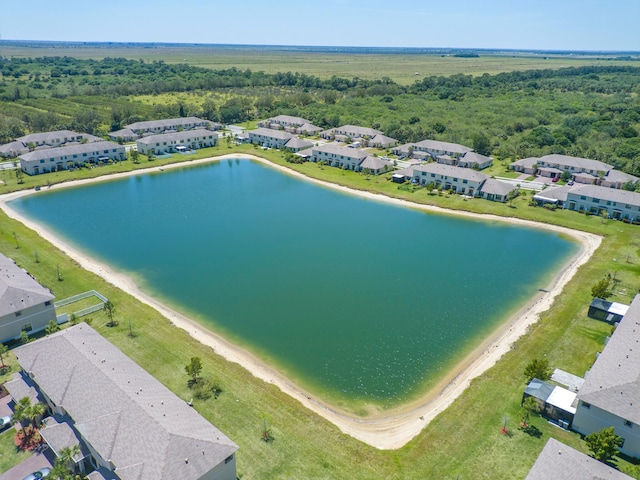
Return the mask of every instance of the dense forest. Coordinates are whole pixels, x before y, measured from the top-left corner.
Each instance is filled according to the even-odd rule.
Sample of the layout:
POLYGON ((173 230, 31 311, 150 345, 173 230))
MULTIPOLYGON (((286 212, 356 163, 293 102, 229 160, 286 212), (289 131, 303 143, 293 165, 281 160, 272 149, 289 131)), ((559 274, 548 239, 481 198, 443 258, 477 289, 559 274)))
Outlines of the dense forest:
POLYGON ((279 114, 300 115, 325 128, 346 124, 356 124, 379 129, 402 142, 417 141, 429 138, 466 144, 480 152, 501 159, 559 153, 606 161, 629 173, 640 176, 640 67, 598 66, 523 71, 477 76, 459 74, 446 77, 425 77, 408 86, 399 85, 389 78, 369 80, 332 77, 324 79, 308 75, 288 72, 273 74, 236 69, 212 70, 188 65, 109 58, 98 60, 82 60, 69 57, 0 58, 0 144, 29 132, 68 128, 101 135, 137 120, 193 115, 225 123, 246 122, 279 114))

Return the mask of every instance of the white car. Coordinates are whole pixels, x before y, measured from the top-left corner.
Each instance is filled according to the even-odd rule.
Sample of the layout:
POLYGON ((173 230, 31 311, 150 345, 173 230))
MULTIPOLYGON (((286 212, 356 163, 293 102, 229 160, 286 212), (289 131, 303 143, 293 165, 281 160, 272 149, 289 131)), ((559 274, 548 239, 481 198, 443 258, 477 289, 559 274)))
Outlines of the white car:
POLYGON ((5 417, 0 417, 0 431, 2 431, 6 429, 10 426, 12 422, 12 418, 9 416, 3 416, 5 417))
POLYGON ((44 467, 37 471, 32 473, 25 477, 24 478, 23 480, 38 480, 46 477, 50 474, 51 470, 50 468, 46 467, 44 467))

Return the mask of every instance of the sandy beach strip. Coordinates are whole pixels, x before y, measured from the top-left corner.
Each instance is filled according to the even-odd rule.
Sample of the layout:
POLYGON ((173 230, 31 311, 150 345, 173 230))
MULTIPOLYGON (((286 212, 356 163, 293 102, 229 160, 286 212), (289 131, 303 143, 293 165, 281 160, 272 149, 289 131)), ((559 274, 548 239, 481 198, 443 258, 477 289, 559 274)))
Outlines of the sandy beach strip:
POLYGON ((159 172, 175 168, 187 168, 192 165, 228 159, 252 159, 283 172, 320 185, 350 194, 415 209, 545 229, 565 235, 580 243, 581 249, 557 274, 552 283, 515 314, 450 372, 448 376, 421 399, 392 411, 361 418, 337 410, 299 387, 247 351, 235 346, 191 319, 167 307, 139 289, 132 279, 91 258, 58 237, 50 231, 13 210, 7 202, 37 192, 33 190, 16 192, 0 196, 0 206, 10 217, 19 221, 59 248, 84 268, 100 276, 108 282, 132 295, 142 302, 154 308, 174 325, 187 331, 192 337, 208 346, 227 360, 241 365, 259 379, 273 384, 311 410, 334 424, 343 432, 379 449, 398 449, 411 440, 433 419, 450 405, 469 385, 472 380, 493 366, 544 312, 550 308, 555 298, 583 264, 587 262, 603 240, 600 236, 566 228, 488 214, 477 214, 424 205, 369 192, 356 190, 311 178, 256 156, 244 154, 231 154, 222 156, 173 164, 53 185, 50 190, 113 180, 134 175, 159 172))

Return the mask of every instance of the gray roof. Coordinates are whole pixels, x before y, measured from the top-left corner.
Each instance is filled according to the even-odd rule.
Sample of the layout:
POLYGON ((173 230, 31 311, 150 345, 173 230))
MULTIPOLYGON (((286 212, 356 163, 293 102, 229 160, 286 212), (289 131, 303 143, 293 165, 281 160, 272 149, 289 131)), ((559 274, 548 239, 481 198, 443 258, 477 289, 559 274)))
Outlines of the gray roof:
POLYGON ((237 445, 164 386, 89 326, 82 323, 33 342, 17 347, 14 351, 21 366, 56 405, 61 406, 73 420, 75 428, 82 436, 105 460, 114 463, 115 471, 122 480, 140 480, 165 478, 198 479, 222 462, 238 449, 237 445))
POLYGON ((72 421, 68 418, 61 417, 59 418, 49 417, 44 420, 45 428, 40 428, 39 432, 58 457, 62 449, 76 445, 80 447, 80 453, 74 455, 73 459, 76 463, 89 454, 89 452, 81 441, 79 436, 76 431, 72 428, 72 421))
POLYGON ((276 130, 265 128, 259 128, 249 131, 248 134, 249 136, 254 135, 258 135, 263 136, 269 138, 273 138, 281 140, 290 139, 294 137, 293 135, 285 131, 281 130, 276 130))
POLYGON ((640 368, 640 347, 638 343, 640 339, 640 295, 637 295, 609 341, 591 369, 578 393, 578 398, 584 402, 594 405, 619 417, 640 425, 640 368))
POLYGON ((471 151, 464 154, 459 160, 459 164, 469 164, 471 167, 475 164, 482 165, 486 163, 491 163, 493 160, 493 158, 471 151))
POLYGON ((539 158, 535 157, 527 157, 529 158, 520 159, 515 161, 511 163, 511 166, 520 166, 524 168, 531 168, 533 165, 538 164, 539 158))
POLYGON ((180 118, 135 122, 124 127, 133 130, 146 130, 158 128, 165 128, 195 124, 208 124, 212 126, 213 122, 195 117, 178 117, 180 118))
POLYGON ((569 194, 597 198, 601 200, 612 201, 636 206, 640 206, 640 193, 618 189, 593 185, 575 185, 570 189, 569 194))
POLYGON ((310 123, 309 121, 304 118, 286 115, 277 115, 279 116, 269 118, 267 123, 280 123, 280 122, 289 124, 299 126, 310 123))
POLYGON ((518 187, 510 183, 491 178, 488 178, 481 187, 481 191, 487 194, 491 194, 504 196, 508 195, 511 191, 519 189, 518 187))
POLYGON ((633 183, 639 182, 640 178, 634 176, 614 169, 609 171, 606 175, 604 179, 613 182, 626 182, 630 181, 633 183))
POLYGON ((12 380, 6 382, 5 386, 10 395, 16 402, 25 397, 29 398, 32 403, 41 402, 42 400, 39 393, 35 387, 34 382, 28 377, 23 376, 19 373, 14 373, 12 380))
POLYGON ((458 144, 434 140, 427 139, 416 143, 412 144, 418 147, 427 149, 436 150, 447 152, 460 153, 464 153, 472 151, 474 149, 458 144))
POLYGON ((424 165, 420 165, 413 167, 414 175, 416 171, 430 173, 469 180, 477 182, 482 182, 490 178, 489 176, 471 169, 436 163, 429 163, 424 165))
POLYGON ((555 387, 552 385, 534 377, 524 391, 525 394, 546 402, 549 397, 553 391, 555 387))
POLYGON ((9 155, 17 155, 28 152, 29 148, 25 146, 22 142, 18 141, 14 141, 6 144, 0 145, 0 154, 9 155))
POLYGON ((136 143, 147 144, 162 142, 172 142, 191 141, 200 137, 205 137, 211 135, 218 139, 218 133, 204 129, 195 129, 193 130, 179 131, 154 135, 146 136, 143 138, 136 141, 136 143))
POLYGON ((118 149, 123 149, 125 148, 116 143, 108 141, 102 141, 93 143, 79 144, 50 148, 42 150, 38 150, 20 155, 20 158, 26 162, 38 161, 42 159, 56 158, 56 157, 87 153, 97 152, 105 150, 118 149))
POLYGON ((79 133, 68 130, 61 130, 57 131, 29 134, 15 139, 22 142, 26 145, 31 142, 36 143, 41 142, 48 143, 57 140, 61 140, 66 138, 70 141, 78 137, 85 138, 88 142, 101 141, 102 139, 93 135, 85 133, 79 133))
POLYGON ((389 168, 393 166, 392 162, 382 159, 378 157, 371 156, 367 156, 359 166, 364 169, 368 168, 372 170, 378 170, 382 169, 386 167, 389 168))
POLYGON ((563 202, 567 201, 567 196, 569 192, 573 190, 573 187, 567 186, 561 186, 555 187, 547 188, 535 194, 533 198, 539 198, 544 199, 557 200, 563 202))
POLYGON ((114 131, 109 133, 108 136, 115 139, 120 138, 131 138, 135 139, 139 138, 139 135, 134 132, 129 128, 125 128, 120 130, 114 131))
POLYGON ((383 132, 371 128, 352 125, 343 125, 343 126, 327 130, 326 133, 330 133, 341 132, 340 134, 358 138, 363 137, 374 137, 383 134, 383 132))
POLYGON ((288 148, 295 149, 303 149, 311 147, 314 145, 312 142, 301 139, 297 137, 293 137, 284 145, 288 148))
POLYGON ((632 480, 632 478, 554 439, 550 438, 531 469, 525 480, 632 480))
POLYGON ((322 131, 322 128, 321 128, 310 123, 306 123, 298 127, 298 130, 302 132, 317 132, 322 131))
POLYGON ((370 144, 372 143, 379 144, 382 146, 389 145, 397 143, 397 140, 393 138, 386 136, 382 134, 378 134, 373 137, 369 142, 370 144))
POLYGON ((559 168, 564 167, 571 167, 589 170, 607 172, 613 168, 613 166, 596 160, 587 159, 557 154, 551 154, 540 158, 539 161, 542 161, 546 163, 555 164, 559 166, 559 168))
POLYGON ((335 143, 327 143, 313 148, 314 153, 317 152, 322 152, 339 155, 351 158, 360 159, 362 160, 368 156, 368 155, 365 151, 355 148, 339 145, 335 143))
POLYGON ((24 270, 16 265, 12 260, 0 254, 0 317, 20 311, 33 306, 42 304, 47 301, 52 301, 55 297, 49 290, 41 285, 24 270))

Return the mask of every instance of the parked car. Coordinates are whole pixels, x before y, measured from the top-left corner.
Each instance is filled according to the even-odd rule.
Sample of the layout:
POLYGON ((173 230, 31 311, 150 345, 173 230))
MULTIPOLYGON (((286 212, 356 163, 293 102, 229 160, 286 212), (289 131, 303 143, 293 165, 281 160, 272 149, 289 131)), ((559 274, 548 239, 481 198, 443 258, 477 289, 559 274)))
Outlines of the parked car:
POLYGON ((6 429, 10 426, 12 422, 12 418, 9 416, 4 416, 0 418, 0 432, 5 430, 6 429))
POLYGON ((570 186, 574 185, 574 182, 575 181, 571 180, 567 182, 567 185, 570 186))
POLYGON ((51 470, 50 468, 46 467, 44 467, 37 471, 32 473, 25 477, 24 478, 23 480, 36 480, 41 479, 46 477, 50 474, 51 470))
POLYGON ((559 177, 553 177, 552 180, 553 183, 555 183, 559 181, 559 177))

